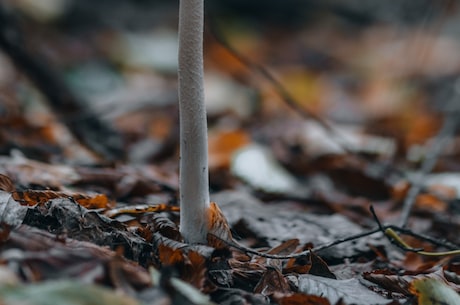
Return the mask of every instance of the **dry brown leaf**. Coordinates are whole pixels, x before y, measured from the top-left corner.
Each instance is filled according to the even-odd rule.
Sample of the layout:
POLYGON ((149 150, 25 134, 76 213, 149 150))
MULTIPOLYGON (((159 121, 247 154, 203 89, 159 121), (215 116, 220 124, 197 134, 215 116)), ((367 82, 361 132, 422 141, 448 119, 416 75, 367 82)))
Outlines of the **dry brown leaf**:
POLYGON ((336 277, 330 270, 328 266, 324 260, 319 257, 319 256, 312 252, 310 252, 311 267, 309 271, 309 274, 311 274, 328 278, 336 279, 336 277))
POLYGON ((73 195, 72 198, 81 205, 88 209, 100 209, 104 208, 105 209, 114 206, 114 202, 109 200, 107 196, 104 194, 97 194, 93 196, 88 196, 82 195, 78 194, 80 195, 73 195))
POLYGON ((2 174, 0 174, 0 190, 7 192, 13 192, 16 190, 14 184, 11 179, 7 176, 2 174))
MULTIPOLYGON (((299 240, 297 239, 291 239, 281 243, 281 244, 274 247, 267 251, 263 251, 268 254, 275 255, 286 255, 294 253, 299 244, 299 240)), ((264 257, 259 257, 255 256, 252 261, 262 264, 280 269, 282 268, 282 261, 278 260, 268 259, 264 257)))
POLYGON ((79 175, 75 169, 66 165, 54 165, 28 159, 22 156, 16 156, 12 157, 0 157, 0 167, 3 171, 5 173, 18 184, 27 186, 32 185, 37 185, 54 189, 58 189, 64 185, 69 185, 75 182, 79 179, 79 175))
POLYGON ((290 239, 273 248, 267 252, 268 254, 279 255, 283 255, 292 254, 296 249, 299 245, 299 240, 297 239, 290 239))
POLYGON ((440 199, 436 196, 432 194, 421 194, 417 196, 415 203, 415 207, 421 210, 430 212, 431 213, 441 213, 446 211, 448 207, 448 204, 444 201, 440 199))
POLYGON ((400 293, 404 295, 409 295, 414 292, 410 292, 410 285, 414 280, 427 279, 433 279, 438 280, 447 284, 456 291, 460 291, 460 286, 454 283, 447 280, 444 273, 442 269, 438 269, 437 271, 429 273, 418 273, 414 275, 397 275, 388 271, 382 270, 376 270, 372 272, 366 272, 363 274, 363 278, 380 286, 391 292, 400 293))
POLYGON ((403 294, 404 295, 409 295, 408 287, 410 279, 406 277, 400 276, 393 273, 387 270, 373 270, 375 271, 363 273, 363 278, 384 288, 389 291, 403 294))
POLYGON ((185 260, 184 255, 182 251, 178 249, 174 249, 165 245, 161 244, 158 247, 158 253, 159 259, 160 261, 163 266, 174 266, 180 264, 184 264, 185 260))
MULTIPOLYGON (((446 257, 431 257, 423 256, 419 254, 412 252, 407 252, 403 261, 400 266, 407 272, 414 273, 424 273, 431 272, 437 269, 440 264, 444 261, 446 261, 450 258, 446 257)), ((414 242, 408 242, 416 248, 422 248, 426 251, 433 251, 432 246, 426 244, 414 242)))
POLYGON ((239 261, 233 258, 228 260, 228 264, 231 268, 232 274, 236 281, 243 281, 243 283, 246 283, 246 286, 251 283, 255 284, 259 281, 261 277, 266 271, 266 266, 256 263, 249 261, 239 261))
POLYGON ((178 227, 172 220, 160 214, 155 214, 151 217, 153 222, 151 224, 153 227, 154 232, 158 232, 162 235, 173 240, 180 241, 182 240, 182 237, 178 227))
POLYGON ((254 293, 261 294, 265 296, 270 296, 275 294, 280 295, 286 295, 292 293, 292 289, 290 287, 288 282, 281 272, 275 268, 267 268, 259 281, 254 289, 254 293))
POLYGON ((218 206, 215 202, 211 202, 210 206, 208 210, 208 228, 209 232, 208 236, 211 236, 211 238, 208 238, 208 245, 212 247, 219 248, 225 247, 227 245, 224 241, 230 242, 233 240, 230 228, 225 217, 222 212, 218 206))
POLYGON ((460 265, 459 263, 454 261, 449 263, 445 266, 443 268, 443 273, 445 277, 448 281, 453 283, 457 285, 460 285, 460 265))
POLYGON ((250 143, 250 138, 246 131, 239 129, 233 130, 225 130, 217 131, 210 133, 208 141, 209 159, 209 167, 211 171, 214 170, 223 168, 228 169, 232 158, 234 153, 240 148, 250 143))
POLYGON ((201 255, 197 252, 193 251, 189 251, 187 254, 188 261, 184 268, 182 275, 182 279, 192 285, 198 289, 202 289, 205 283, 206 277, 206 259, 201 255))
POLYGON ((34 206, 38 204, 41 205, 47 202, 52 199, 61 198, 71 198, 84 207, 89 209, 93 209, 108 208, 114 205, 114 202, 110 201, 105 194, 97 194, 93 196, 80 194, 77 193, 73 194, 62 192, 58 192, 47 190, 29 190, 27 191, 19 191, 13 192, 13 198, 20 203, 24 205, 34 206))
POLYGON ((278 300, 279 304, 282 305, 331 305, 331 304, 326 298, 318 296, 310 295, 300 293, 296 293, 294 294, 289 296, 285 296, 279 299, 278 300))

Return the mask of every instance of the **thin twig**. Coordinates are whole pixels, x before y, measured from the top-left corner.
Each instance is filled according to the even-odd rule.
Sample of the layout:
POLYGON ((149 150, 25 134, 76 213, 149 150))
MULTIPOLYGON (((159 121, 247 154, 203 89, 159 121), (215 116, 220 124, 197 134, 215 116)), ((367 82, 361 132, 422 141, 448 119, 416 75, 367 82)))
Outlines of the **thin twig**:
POLYGON ((393 225, 383 226, 380 221, 377 215, 373 206, 371 206, 370 210, 375 220, 378 225, 379 229, 390 242, 396 246, 404 251, 409 252, 414 252, 421 255, 430 256, 439 256, 460 255, 460 247, 450 242, 446 241, 442 241, 438 239, 424 235, 416 233, 410 230, 393 225), (435 245, 443 247, 451 251, 434 252, 424 251, 424 248, 414 248, 407 244, 396 232, 403 234, 409 235, 417 238, 420 240, 427 241, 435 245))
MULTIPOLYGON (((449 143, 458 124, 458 111, 452 111, 447 106, 449 112, 445 116, 443 126, 433 140, 428 142, 429 146, 425 156, 425 158, 419 170, 415 175, 411 182, 411 186, 405 198, 399 224, 400 227, 407 227, 409 217, 417 196, 423 188, 423 182, 426 177, 432 170, 437 162, 439 156, 444 148, 449 143)), ((454 103, 458 103, 458 94, 455 94, 453 98, 449 101, 449 105, 454 105, 454 103)))
MULTIPOLYGON (((415 175, 411 182, 411 186, 405 198, 399 222, 399 225, 402 229, 408 225, 408 220, 417 196, 421 191, 423 187, 423 181, 428 173, 432 171, 438 159, 441 152, 452 137, 458 123, 458 113, 459 109, 458 104, 459 95, 458 84, 460 78, 457 78, 449 89, 453 89, 453 92, 444 109, 445 116, 443 126, 433 140, 428 142, 429 148, 425 155, 425 158, 419 170, 415 175)), ((424 36, 429 29, 427 25, 429 20, 434 18, 433 11, 433 3, 426 11, 422 25, 416 34, 416 39, 418 35, 418 40, 423 41, 424 36)), ((427 45, 425 44, 423 48, 418 48, 419 52, 418 57, 414 59, 420 64, 428 60, 428 57, 433 48, 433 44, 427 45)), ((431 26, 431 31, 435 34, 440 32, 446 19, 440 18, 431 26)), ((448 5, 445 5, 441 11, 445 17, 450 14, 448 5)))
POLYGON ((278 259, 282 260, 303 257, 312 252, 317 253, 337 245, 369 236, 376 233, 381 232, 388 238, 390 242, 399 248, 404 251, 414 252, 423 255, 456 255, 456 252, 460 247, 450 242, 437 239, 432 237, 417 233, 405 228, 393 225, 383 225, 377 216, 373 207, 370 206, 371 212, 378 226, 373 229, 336 240, 301 252, 287 255, 278 255, 261 252, 245 246, 234 240, 226 240, 212 234, 212 237, 244 253, 271 259, 278 259), (437 253, 433 252, 426 252, 421 249, 409 247, 409 246, 394 239, 388 232, 392 232, 391 231, 412 236, 420 240, 428 242, 435 245, 440 246, 453 251, 441 252, 437 253))
POLYGON ((266 258, 275 259, 282 259, 280 260, 288 259, 304 257, 305 256, 312 252, 316 253, 327 249, 337 245, 343 243, 351 241, 368 236, 381 231, 379 227, 371 230, 353 235, 346 237, 338 239, 329 243, 318 246, 298 253, 286 255, 280 255, 270 254, 258 251, 245 246, 234 240, 229 241, 221 238, 215 235, 211 235, 215 238, 231 247, 248 254, 252 254, 258 256, 266 258))
MULTIPOLYGON (((370 210, 376 223, 377 223, 379 229, 390 242, 399 248, 404 251, 409 251, 409 248, 404 246, 404 245, 392 236, 388 235, 387 232, 388 228, 384 227, 381 222, 377 215, 373 206, 374 205, 370 205, 370 210)), ((412 252, 414 252, 422 250, 423 249, 411 249, 412 252)))
POLYGON ((438 238, 431 237, 424 234, 416 233, 411 230, 401 227, 393 225, 387 225, 382 228, 384 228, 383 232, 387 229, 392 229, 402 234, 408 235, 416 238, 420 240, 425 241, 437 246, 446 248, 447 249, 452 250, 459 249, 460 245, 457 245, 449 241, 438 238))

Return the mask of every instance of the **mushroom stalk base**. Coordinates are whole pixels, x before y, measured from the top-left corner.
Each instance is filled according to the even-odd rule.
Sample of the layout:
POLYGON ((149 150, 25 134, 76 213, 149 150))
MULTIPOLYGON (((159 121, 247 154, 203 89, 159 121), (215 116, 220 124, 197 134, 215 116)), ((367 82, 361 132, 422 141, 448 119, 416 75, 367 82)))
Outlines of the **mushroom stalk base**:
POLYGON ((186 242, 193 243, 206 243, 208 230, 208 209, 210 204, 209 193, 206 110, 204 101, 203 66, 203 46, 204 0, 180 0, 179 17, 179 100, 180 122, 180 204, 181 208, 180 217, 180 230, 186 242))

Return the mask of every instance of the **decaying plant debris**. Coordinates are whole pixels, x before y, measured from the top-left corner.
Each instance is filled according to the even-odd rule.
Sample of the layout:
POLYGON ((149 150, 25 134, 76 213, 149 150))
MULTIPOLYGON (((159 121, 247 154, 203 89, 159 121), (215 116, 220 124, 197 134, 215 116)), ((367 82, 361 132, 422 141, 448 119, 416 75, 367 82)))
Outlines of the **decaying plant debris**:
POLYGON ((459 197, 457 109, 460 40, 448 34, 455 29, 457 9, 453 3, 423 1, 431 15, 408 15, 404 6, 390 18, 383 3, 379 12, 355 5, 352 1, 306 2, 297 10, 287 9, 300 4, 288 0, 285 8, 267 8, 254 13, 253 6, 235 1, 209 5, 205 30, 205 90, 208 114, 209 158, 211 201, 218 203, 232 231, 232 239, 209 234, 207 244, 187 244, 179 229, 179 137, 176 66, 176 31, 177 7, 165 1, 135 2, 118 0, 117 5, 88 1, 70 1, 68 6, 54 7, 53 14, 36 6, 32 11, 26 1, 5 1, 0 16, 0 218, 0 304, 26 304, 166 304, 427 304, 426 299, 452 305, 458 301, 459 197), (290 18, 279 17, 275 12, 285 12, 290 18), (245 6, 244 15, 234 11, 245 6))

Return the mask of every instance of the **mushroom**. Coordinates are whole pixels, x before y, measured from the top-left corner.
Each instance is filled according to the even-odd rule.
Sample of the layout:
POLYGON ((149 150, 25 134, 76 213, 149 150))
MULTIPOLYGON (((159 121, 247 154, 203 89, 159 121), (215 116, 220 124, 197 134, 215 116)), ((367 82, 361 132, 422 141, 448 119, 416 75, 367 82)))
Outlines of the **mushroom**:
POLYGON ((204 0, 180 0, 179 13, 179 64, 178 68, 179 90, 180 136, 180 231, 187 243, 206 243, 209 226, 209 210, 210 204, 207 141, 207 129, 206 112, 204 100, 203 57, 204 0))

